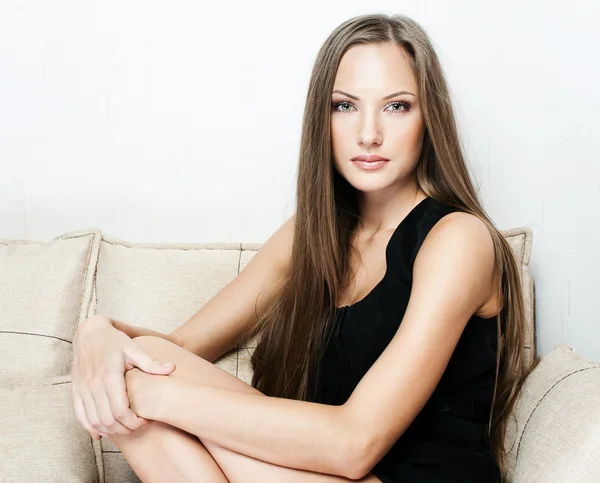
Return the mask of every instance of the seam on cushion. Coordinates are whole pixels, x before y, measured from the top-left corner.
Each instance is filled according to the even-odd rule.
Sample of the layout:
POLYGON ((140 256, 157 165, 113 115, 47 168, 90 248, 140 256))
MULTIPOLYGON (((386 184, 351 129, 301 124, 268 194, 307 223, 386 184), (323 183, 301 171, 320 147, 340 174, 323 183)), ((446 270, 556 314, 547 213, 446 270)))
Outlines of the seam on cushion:
POLYGON ((62 341, 67 343, 72 344, 72 341, 67 340, 56 336, 42 334, 13 331, 0 330, 0 333, 13 334, 22 335, 26 335, 42 337, 50 338, 62 341))
POLYGON ((121 451, 111 450, 103 450, 102 453, 107 453, 118 454, 122 453, 121 451))
POLYGON ((177 244, 172 244, 169 246, 155 246, 160 244, 146 243, 137 243, 127 242, 123 240, 116 240, 103 235, 102 242, 110 245, 121 246, 128 248, 134 248, 158 250, 171 250, 186 251, 209 250, 239 250, 241 246, 241 243, 231 242, 207 242, 199 245, 205 245, 222 243, 223 244, 231 243, 231 246, 226 247, 218 246, 214 247, 206 246, 190 246, 187 244, 180 244, 183 246, 177 246, 177 244), (239 247, 235 245, 240 245, 239 247))
MULTIPOLYGON (((239 350, 240 348, 239 341, 237 345, 236 343, 236 372, 235 374, 236 378, 239 378, 239 350)), ((242 247, 240 243, 240 251, 238 259, 237 275, 238 274, 239 276, 241 263, 242 253, 242 247)))
MULTIPOLYGON (((63 240, 69 240, 73 239, 86 237, 90 235, 95 236, 95 232, 85 232, 87 233, 80 234, 80 235, 64 237, 65 238, 58 237, 58 239, 63 240)), ((45 243, 49 243, 47 242, 42 242, 45 243)))
POLYGON ((59 382, 53 383, 50 385, 55 386, 64 384, 68 384, 72 382, 73 381, 62 381, 64 382, 59 382))
POLYGON ((515 461, 518 460, 518 456, 520 448, 521 442, 523 438, 529 422, 536 410, 543 400, 556 385, 563 381, 567 378, 577 373, 588 370, 593 369, 600 369, 600 366, 595 366, 593 367, 588 367, 577 370, 570 373, 566 375, 553 384, 545 393, 540 399, 534 408, 531 412, 524 426, 520 436, 516 454, 515 457, 515 461))
POLYGON ((99 482, 106 483, 106 466, 104 463, 104 457, 101 442, 101 440, 94 440, 90 435, 90 438, 94 447, 94 454, 96 461, 98 469, 98 474, 99 482))
MULTIPOLYGON (((0 238, 0 244, 5 245, 11 245, 15 244, 20 245, 44 245, 52 242, 58 240, 67 240, 85 237, 91 235, 95 234, 97 229, 91 228, 89 231, 81 230, 83 232, 78 235, 69 235, 66 233, 49 240, 33 239, 12 239, 0 238)), ((77 233, 81 231, 79 229, 75 232, 70 233, 77 233)))
POLYGON ((92 280, 92 292, 91 296, 90 305, 88 308, 87 318, 91 317, 92 315, 97 315, 98 300, 97 287, 97 276, 98 270, 99 256, 97 261, 92 280), (96 305, 93 307, 95 313, 93 314, 90 311, 93 305, 96 305), (93 303, 95 300, 95 304, 93 303))
MULTIPOLYGON (((96 284, 97 280, 98 266, 100 259, 100 255, 101 247, 103 240, 102 236, 101 236, 98 243, 98 255, 96 259, 96 262, 94 266, 94 271, 92 275, 91 286, 91 292, 90 301, 86 315, 86 319, 90 317, 90 310, 92 306, 94 299, 96 299, 96 306, 95 308, 97 312, 97 286, 96 284)), ((78 321, 78 328, 80 323, 85 319, 78 321)), ((92 251, 90 249, 90 257, 92 251)), ((89 260, 88 265, 89 267, 89 260)))
MULTIPOLYGON (((82 315, 82 311, 84 302, 84 297, 86 290, 87 281, 90 264, 91 257, 95 247, 98 234, 94 232, 89 246, 87 259, 86 264, 86 268, 84 274, 83 282, 81 290, 80 300, 78 314, 78 319, 76 324, 75 331, 76 331, 80 323, 87 318, 88 313, 82 315)), ((89 313, 89 306, 88 311, 89 313)), ((98 249, 99 252, 99 246, 98 249)))
POLYGON ((100 440, 94 440, 90 434, 90 439, 92 446, 93 453, 98 477, 98 483, 105 483, 105 478, 104 465, 102 451, 100 444, 100 440))
POLYGON ((525 254, 525 247, 526 235, 523 233, 519 233, 511 236, 512 237, 519 238, 523 239, 520 242, 523 248, 522 253, 518 260, 516 256, 515 255, 515 259, 519 262, 521 266, 526 265, 524 264, 525 254))
POLYGON ((522 266, 523 265, 527 265, 525 263, 525 248, 526 236, 524 233, 520 235, 519 235, 521 239, 522 237, 521 244, 522 242, 523 251, 520 262, 522 266))
POLYGON ((523 232, 524 240, 524 251, 523 256, 527 261, 526 265, 529 268, 531 261, 531 254, 533 246, 533 231, 530 226, 526 226, 523 232))
POLYGON ((535 353, 537 349, 537 342, 536 342, 538 334, 537 333, 536 310, 536 292, 535 281, 529 272, 528 275, 528 280, 531 287, 530 291, 531 295, 531 311, 532 325, 530 335, 531 336, 530 343, 530 348, 531 352, 530 357, 530 364, 535 358, 535 353))
POLYGON ((7 239, 0 239, 0 244, 5 245, 20 245, 24 246, 33 245, 45 245, 50 243, 56 240, 67 240, 79 238, 90 235, 90 233, 86 233, 80 235, 63 238, 59 237, 49 240, 45 240, 19 239, 15 240, 7 239))

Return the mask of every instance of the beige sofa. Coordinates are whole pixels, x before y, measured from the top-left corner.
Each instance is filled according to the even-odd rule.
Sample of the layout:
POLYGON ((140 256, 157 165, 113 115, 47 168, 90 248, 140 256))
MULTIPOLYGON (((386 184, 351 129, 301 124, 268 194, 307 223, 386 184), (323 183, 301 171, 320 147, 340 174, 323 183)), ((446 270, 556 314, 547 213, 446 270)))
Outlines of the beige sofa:
MULTIPOLYGON (((92 314, 103 313, 123 321, 169 333, 183 323, 243 269, 259 247, 255 244, 134 244, 108 237, 95 229, 67 233, 48 241, 0 240, 0 443, 0 482, 117 482, 138 481, 117 448, 108 441, 94 442, 74 418, 71 403, 72 338, 78 324, 92 314)), ((506 438, 506 444, 510 451, 510 468, 507 481, 528 483, 600 482, 600 363, 586 361, 568 346, 559 346, 545 356, 528 381, 506 438)), ((527 345, 529 361, 534 353, 533 283, 528 270, 533 235, 527 227, 504 231, 521 264, 530 330, 527 345)), ((246 343, 220 358, 216 364, 250 383, 249 357, 255 340, 246 343)))

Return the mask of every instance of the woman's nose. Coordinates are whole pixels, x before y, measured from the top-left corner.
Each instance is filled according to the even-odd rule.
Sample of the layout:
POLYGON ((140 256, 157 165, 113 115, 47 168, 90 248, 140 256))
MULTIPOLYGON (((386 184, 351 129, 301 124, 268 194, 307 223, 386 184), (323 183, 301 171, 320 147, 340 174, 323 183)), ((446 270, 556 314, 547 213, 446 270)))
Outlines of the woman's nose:
POLYGON ((358 140, 359 144, 363 145, 368 146, 375 144, 379 145, 382 141, 382 136, 380 128, 376 119, 374 119, 374 116, 366 116, 362 119, 358 135, 358 140))

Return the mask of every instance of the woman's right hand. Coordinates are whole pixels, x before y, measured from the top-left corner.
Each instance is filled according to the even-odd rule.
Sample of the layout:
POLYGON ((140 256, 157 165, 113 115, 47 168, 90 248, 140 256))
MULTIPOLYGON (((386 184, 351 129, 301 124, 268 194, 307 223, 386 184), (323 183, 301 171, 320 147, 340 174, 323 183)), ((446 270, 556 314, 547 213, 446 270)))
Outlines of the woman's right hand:
POLYGON ((125 372, 136 367, 150 374, 167 375, 173 372, 175 368, 174 363, 163 363, 154 359, 141 349, 129 336, 115 328, 107 316, 101 314, 90 317, 81 323, 73 339, 74 356, 72 378, 72 393, 75 416, 82 426, 97 440, 112 434, 129 434, 134 430, 147 424, 146 420, 138 416, 130 409, 125 386, 125 372))

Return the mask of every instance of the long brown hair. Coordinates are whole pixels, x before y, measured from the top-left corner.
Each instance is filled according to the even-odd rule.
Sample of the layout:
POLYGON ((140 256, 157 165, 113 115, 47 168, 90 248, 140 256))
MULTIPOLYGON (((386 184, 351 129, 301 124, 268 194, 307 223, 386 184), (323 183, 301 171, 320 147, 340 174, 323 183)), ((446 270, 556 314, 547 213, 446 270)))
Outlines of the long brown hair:
POLYGON ((485 222, 491 233, 495 249, 495 265, 503 307, 497 317, 498 350, 496 382, 487 435, 503 475, 506 470, 504 438, 508 418, 525 379, 535 365, 526 365, 525 352, 526 322, 519 267, 509 244, 484 211, 470 177, 460 141, 448 88, 437 56, 426 33, 413 19, 400 15, 371 14, 355 17, 344 22, 331 33, 318 53, 311 76, 304 113, 298 169, 295 229, 289 274, 271 303, 257 311, 256 323, 246 332, 245 337, 261 336, 251 359, 253 371, 252 386, 269 396, 305 400, 310 397, 311 378, 321 355, 339 296, 350 284, 350 266, 351 236, 359 219, 357 191, 333 169, 330 131, 331 97, 335 77, 342 56, 351 46, 375 43, 391 42, 405 50, 416 79, 426 131, 415 175, 418 186, 431 198, 477 216, 485 222))

